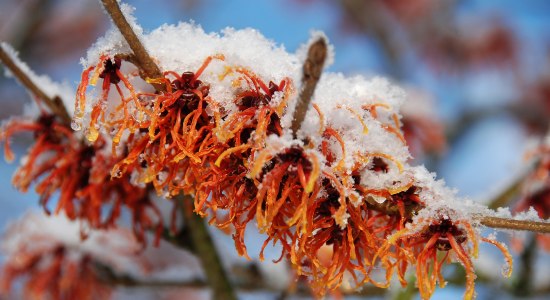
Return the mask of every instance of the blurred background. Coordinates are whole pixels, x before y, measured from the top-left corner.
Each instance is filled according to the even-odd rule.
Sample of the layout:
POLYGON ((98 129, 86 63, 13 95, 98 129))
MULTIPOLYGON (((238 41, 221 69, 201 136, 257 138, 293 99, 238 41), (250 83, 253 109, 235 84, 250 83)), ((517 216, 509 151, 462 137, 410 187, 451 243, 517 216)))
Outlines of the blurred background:
MULTIPOLYGON (((449 0, 339 0, 325 1, 303 0, 261 1, 171 0, 159 1, 127 0, 136 7, 135 16, 146 31, 167 23, 193 20, 207 31, 219 31, 226 27, 243 28, 252 27, 292 52, 309 39, 310 30, 323 30, 335 48, 335 61, 328 71, 387 77, 408 91, 408 98, 403 110, 404 129, 417 163, 424 163, 463 196, 494 206, 514 206, 522 192, 513 197, 501 197, 518 189, 518 181, 528 169, 525 154, 547 133, 550 111, 550 1, 474 0, 453 1, 449 0)), ((82 70, 79 61, 89 46, 110 27, 110 22, 97 1, 75 0, 1 0, 0 5, 0 40, 8 42, 20 52, 20 57, 39 74, 47 74, 57 81, 66 81, 76 87, 82 70)), ((530 243, 516 247, 516 272, 512 280, 499 280, 490 261, 501 262, 500 256, 480 262, 477 287, 478 299, 499 298, 533 298, 548 299, 550 289, 549 254, 530 243)), ((10 186, 10 178, 16 166, 7 164, 2 160, 0 164, 0 228, 19 217, 28 209, 37 209, 37 196, 31 193, 21 195, 10 186)), ((0 77, 0 119, 4 120, 23 111, 23 106, 31 101, 27 93, 10 78, 0 77)), ((434 299, 462 298, 463 288, 459 268, 448 270, 450 286, 436 292, 434 299)), ((413 289, 405 291, 395 291, 374 297, 416 297, 413 289)), ((20 157, 31 138, 13 141, 20 157)), ((533 238, 524 234, 519 240, 528 241, 533 238)), ((225 251, 236 252, 229 243, 225 251)), ((485 255, 490 258, 492 251, 487 250, 485 255)))

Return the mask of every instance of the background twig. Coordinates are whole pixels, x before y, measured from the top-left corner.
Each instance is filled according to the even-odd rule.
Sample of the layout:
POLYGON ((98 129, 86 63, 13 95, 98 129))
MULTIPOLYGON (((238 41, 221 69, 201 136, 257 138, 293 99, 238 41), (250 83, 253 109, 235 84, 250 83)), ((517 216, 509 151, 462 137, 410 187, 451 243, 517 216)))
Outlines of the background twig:
POLYGON ((41 100, 50 109, 52 113, 56 115, 66 124, 70 124, 71 119, 61 99, 57 96, 51 98, 41 89, 33 82, 25 72, 21 70, 8 54, 5 51, 3 47, 0 47, 0 60, 10 71, 19 82, 27 89, 33 94, 41 100))
POLYGON ((520 263, 521 262, 518 274, 515 282, 512 287, 512 291, 515 295, 524 297, 529 296, 533 291, 533 276, 534 271, 533 269, 536 256, 536 252, 537 246, 535 235, 529 234, 528 241, 519 258, 520 263))

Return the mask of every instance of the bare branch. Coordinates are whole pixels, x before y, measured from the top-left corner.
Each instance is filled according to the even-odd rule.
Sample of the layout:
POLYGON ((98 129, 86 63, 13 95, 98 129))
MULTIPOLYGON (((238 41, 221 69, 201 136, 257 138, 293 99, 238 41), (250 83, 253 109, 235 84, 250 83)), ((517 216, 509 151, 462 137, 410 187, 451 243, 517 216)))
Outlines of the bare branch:
POLYGON ((374 37, 379 44, 383 51, 381 51, 386 56, 389 69, 393 76, 401 77, 403 72, 401 62, 402 53, 405 47, 396 35, 396 27, 392 25, 387 14, 381 2, 377 1, 349 0, 340 0, 339 2, 348 20, 356 25, 358 29, 364 33, 374 37))
POLYGON ((119 6, 116 0, 100 0, 111 17, 114 23, 120 31, 134 53, 136 61, 141 69, 148 78, 158 78, 162 77, 162 73, 156 63, 151 58, 135 33, 121 11, 119 6))
POLYGON ((482 225, 493 228, 528 231, 542 233, 550 233, 550 222, 541 222, 503 218, 487 216, 477 216, 477 218, 482 225))
POLYGON ((40 88, 34 83, 24 71, 19 68, 17 64, 13 61, 12 57, 5 51, 3 47, 0 47, 0 61, 5 65, 21 84, 42 101, 50 109, 52 113, 59 117, 65 124, 69 125, 71 119, 61 99, 57 96, 51 98, 40 88))
POLYGON ((297 133, 300 128, 310 104, 315 89, 323 69, 327 54, 327 44, 324 38, 321 38, 310 45, 307 57, 303 67, 302 88, 294 114, 291 127, 294 137, 296 138, 297 133))

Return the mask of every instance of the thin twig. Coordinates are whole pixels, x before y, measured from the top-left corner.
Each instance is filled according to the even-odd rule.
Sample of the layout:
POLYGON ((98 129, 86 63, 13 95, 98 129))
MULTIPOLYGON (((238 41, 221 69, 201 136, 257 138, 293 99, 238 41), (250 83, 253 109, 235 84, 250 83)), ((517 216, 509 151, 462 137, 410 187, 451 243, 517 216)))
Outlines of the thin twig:
POLYGON ((71 119, 61 99, 57 96, 52 98, 50 97, 32 81, 30 77, 22 70, 19 67, 13 60, 11 56, 7 53, 5 51, 3 47, 0 47, 0 60, 10 71, 21 84, 44 103, 50 109, 52 113, 59 117, 65 124, 70 124, 71 119))
POLYGON ((530 234, 527 242, 519 258, 520 264, 519 271, 515 281, 512 287, 512 293, 517 296, 524 297, 530 296, 533 292, 533 288, 534 264, 536 259, 537 249, 537 245, 536 238, 534 234, 530 234))
POLYGON ((228 300, 236 300, 237 298, 232 285, 223 267, 221 260, 203 219, 198 215, 193 212, 193 200, 191 196, 186 195, 177 197, 181 205, 182 213, 184 217, 184 222, 188 225, 190 235, 196 254, 200 260, 207 279, 213 291, 213 299, 228 300))
POLYGON ((542 222, 522 220, 517 220, 513 219, 503 218, 488 216, 477 216, 476 219, 478 219, 481 224, 488 227, 495 228, 515 230, 536 232, 541 233, 550 233, 550 222, 542 222))
POLYGON ((160 69, 152 59, 124 16, 116 0, 100 0, 115 24, 122 34, 134 53, 137 63, 146 76, 150 78, 158 78, 162 77, 162 73, 160 69))
MULTIPOLYGON (((478 214, 474 216, 474 219, 483 225, 488 227, 513 230, 528 231, 542 233, 550 233, 550 222, 543 222, 513 219, 488 216, 478 214)), ((401 215, 400 211, 397 206, 388 201, 386 201, 380 204, 367 198, 367 204, 370 209, 389 215, 401 215)), ((405 207, 405 217, 412 218, 423 207, 417 204, 413 204, 405 207)))
POLYGON ((302 88, 294 114, 291 127, 294 137, 296 138, 297 133, 300 128, 310 104, 314 91, 323 69, 327 54, 327 44, 324 38, 320 38, 315 42, 311 44, 308 50, 308 55, 303 67, 302 88))
POLYGON ((528 173, 526 173, 519 177, 513 182, 510 184, 490 201, 487 208, 495 209, 506 206, 510 202, 521 192, 521 188, 526 178, 528 173))
POLYGON ((380 1, 348 0, 340 0, 339 2, 347 18, 346 20, 357 26, 358 29, 367 35, 374 38, 378 43, 382 49, 381 53, 387 58, 386 62, 389 70, 394 77, 402 77, 404 72, 401 59, 402 61, 403 52, 406 48, 402 41, 398 38, 397 27, 392 25, 391 18, 380 1))

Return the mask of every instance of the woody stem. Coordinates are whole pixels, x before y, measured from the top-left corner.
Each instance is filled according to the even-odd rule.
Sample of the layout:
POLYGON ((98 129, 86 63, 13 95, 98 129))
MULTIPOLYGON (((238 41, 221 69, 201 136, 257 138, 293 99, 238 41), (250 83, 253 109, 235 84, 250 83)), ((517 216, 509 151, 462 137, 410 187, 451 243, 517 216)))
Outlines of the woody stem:
POLYGON ((9 54, 5 51, 4 47, 0 47, 0 60, 10 71, 17 80, 27 89, 38 98, 50 109, 52 113, 59 117, 65 124, 69 125, 71 119, 60 97, 58 96, 53 97, 53 98, 49 96, 33 82, 31 78, 22 70, 19 67, 9 54))
POLYGON ((162 77, 162 73, 159 68, 149 55, 123 14, 116 0, 100 0, 115 24, 122 34, 132 50, 135 56, 135 60, 142 71, 143 71, 145 76, 151 78, 158 78, 162 77))
POLYGON ((531 221, 525 220, 517 220, 513 219, 503 218, 488 216, 476 216, 476 218, 482 225, 493 228, 528 231, 540 233, 550 233, 550 223, 546 222, 531 221))
POLYGON ((193 198, 188 195, 178 197, 181 207, 184 220, 189 228, 189 233, 196 255, 199 257, 208 281, 213 290, 213 299, 230 300, 236 300, 237 298, 233 287, 224 269, 219 255, 202 217, 193 212, 193 198))
POLYGON ((324 38, 320 38, 309 46, 307 58, 303 65, 302 88, 301 93, 300 91, 298 102, 295 109, 291 126, 294 138, 297 138, 297 133, 301 126, 304 120, 317 84, 320 78, 327 55, 327 44, 324 38))

